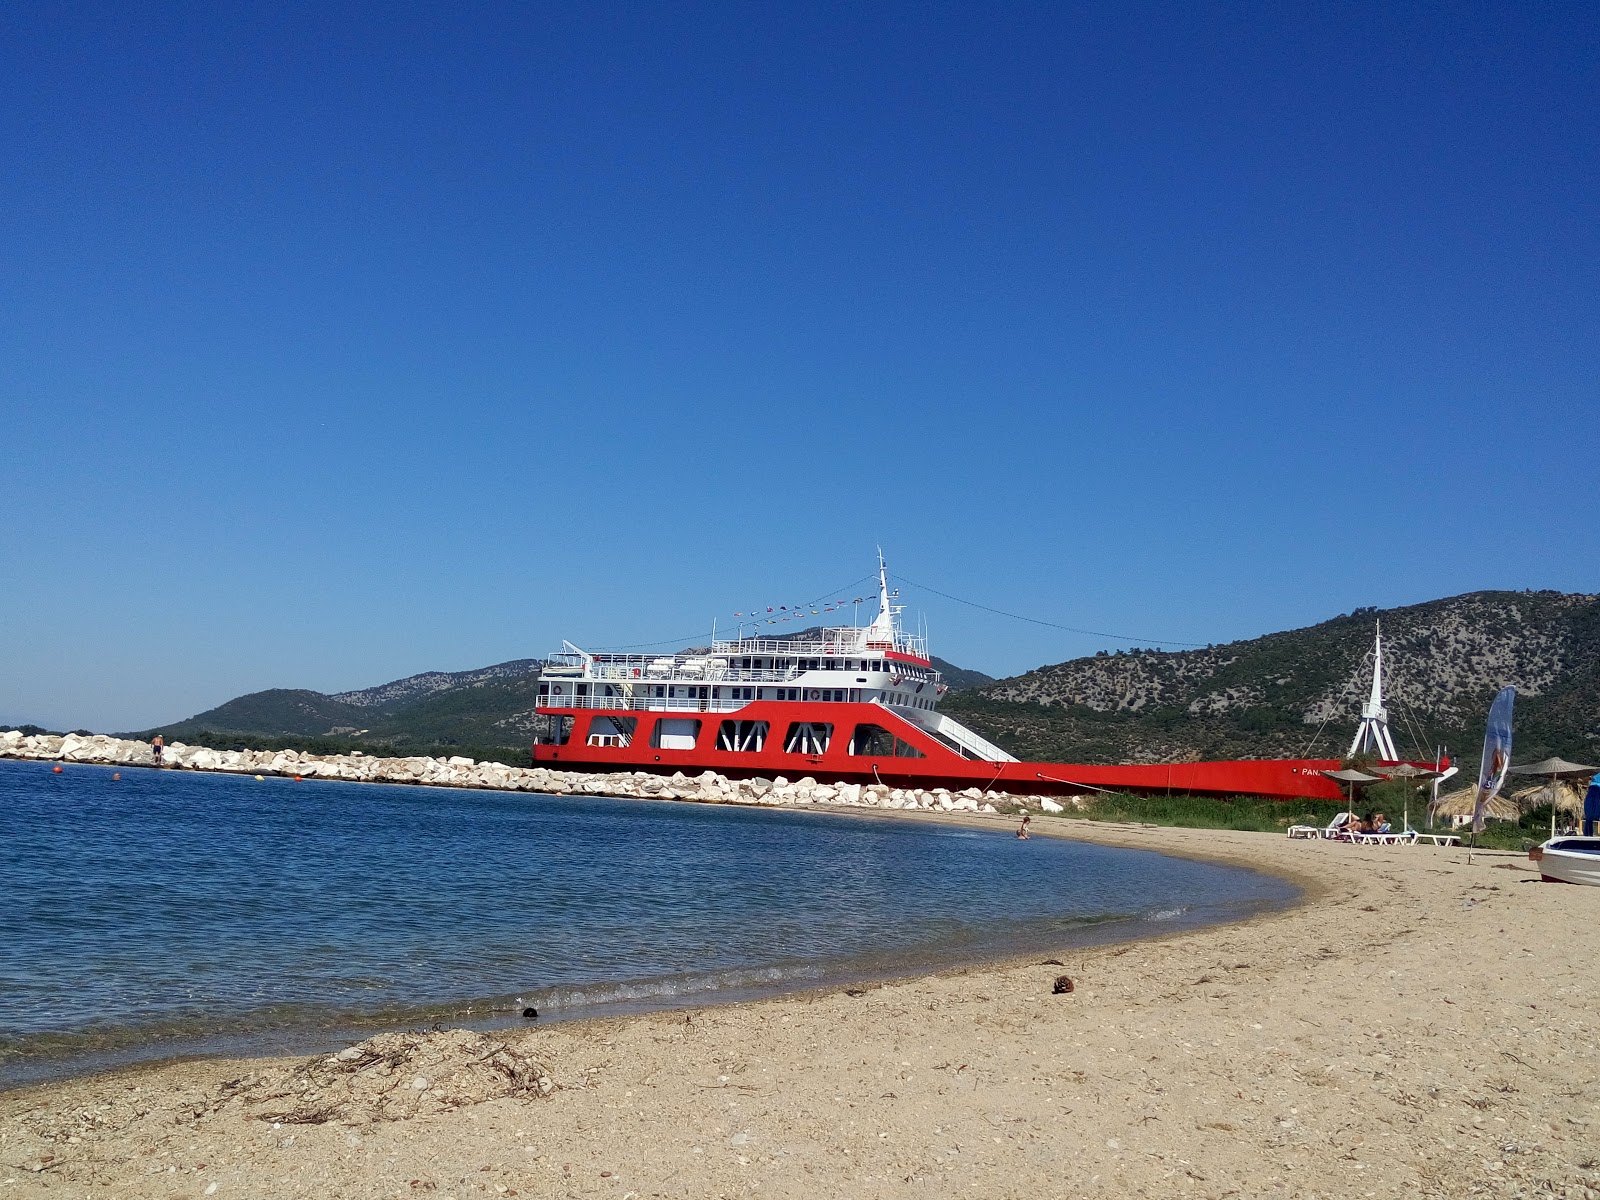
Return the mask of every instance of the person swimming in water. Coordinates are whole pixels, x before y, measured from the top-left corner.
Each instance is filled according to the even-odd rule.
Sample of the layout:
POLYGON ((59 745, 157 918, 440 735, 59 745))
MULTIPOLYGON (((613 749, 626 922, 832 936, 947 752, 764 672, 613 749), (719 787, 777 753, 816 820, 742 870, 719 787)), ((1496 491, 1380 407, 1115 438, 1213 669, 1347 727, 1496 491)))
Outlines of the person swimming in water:
POLYGON ((1032 818, 1029 814, 1024 813, 1018 830, 1016 836, 1018 839, 1025 840, 1029 839, 1028 827, 1032 818))

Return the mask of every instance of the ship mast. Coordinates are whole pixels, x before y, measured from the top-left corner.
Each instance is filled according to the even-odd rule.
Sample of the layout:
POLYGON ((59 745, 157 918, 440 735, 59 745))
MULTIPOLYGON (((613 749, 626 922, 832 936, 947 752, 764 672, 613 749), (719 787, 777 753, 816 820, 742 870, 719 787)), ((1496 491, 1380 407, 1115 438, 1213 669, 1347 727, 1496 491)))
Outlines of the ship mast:
POLYGON ((886 564, 880 547, 878 554, 879 562, 879 612, 867 629, 867 641, 874 644, 884 643, 894 647, 895 641, 894 611, 887 582, 886 564))
POLYGON ((1383 666, 1380 620, 1376 627, 1373 675, 1370 696, 1361 713, 1361 720, 1346 757, 1354 757, 1370 744, 1381 760, 1393 762, 1399 759, 1388 724, 1387 710, 1383 702, 1382 671, 1383 666))

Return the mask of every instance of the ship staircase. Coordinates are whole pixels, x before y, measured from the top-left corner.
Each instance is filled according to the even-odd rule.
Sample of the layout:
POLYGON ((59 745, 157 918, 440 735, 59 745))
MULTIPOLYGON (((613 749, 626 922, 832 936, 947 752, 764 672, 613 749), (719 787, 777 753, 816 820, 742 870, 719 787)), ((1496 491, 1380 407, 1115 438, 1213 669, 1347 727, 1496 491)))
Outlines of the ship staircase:
POLYGON ((898 706, 885 706, 895 713, 935 737, 966 759, 994 762, 1018 762, 1015 757, 955 720, 936 711, 898 706))

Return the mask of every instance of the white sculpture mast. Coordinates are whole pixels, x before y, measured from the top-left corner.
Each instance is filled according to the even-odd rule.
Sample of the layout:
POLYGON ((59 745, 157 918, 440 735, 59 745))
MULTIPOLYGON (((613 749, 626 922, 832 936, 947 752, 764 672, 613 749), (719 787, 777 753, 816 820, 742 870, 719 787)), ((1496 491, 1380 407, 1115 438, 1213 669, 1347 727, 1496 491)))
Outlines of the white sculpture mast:
POLYGON ((1388 723, 1388 714, 1383 702, 1381 622, 1378 622, 1375 641, 1373 677, 1370 698, 1362 709, 1361 720, 1346 757, 1352 757, 1364 751, 1369 744, 1383 761, 1399 761, 1388 723))

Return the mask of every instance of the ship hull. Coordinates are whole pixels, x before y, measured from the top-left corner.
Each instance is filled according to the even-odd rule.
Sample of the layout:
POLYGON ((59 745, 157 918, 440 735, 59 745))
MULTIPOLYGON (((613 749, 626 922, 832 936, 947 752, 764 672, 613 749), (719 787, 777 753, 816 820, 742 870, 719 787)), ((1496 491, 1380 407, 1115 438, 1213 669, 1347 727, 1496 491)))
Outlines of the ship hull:
POLYGON ((533 746, 535 763, 566 769, 694 774, 709 770, 734 778, 785 776, 831 782, 880 783, 896 787, 979 789, 1031 794, 1077 794, 1100 791, 1258 796, 1275 799, 1343 799, 1339 786, 1320 772, 1339 769, 1339 759, 1276 759, 1117 765, 996 761, 964 756, 927 731, 875 703, 757 702, 732 711, 545 708, 538 711, 568 726, 564 742, 533 746), (720 749, 732 722, 767 726, 759 748, 720 749), (892 736, 898 754, 851 753, 860 747, 853 732, 865 725, 892 736), (785 750, 796 723, 828 728, 825 749, 785 750), (626 737, 615 736, 618 717, 634 723, 626 737))

